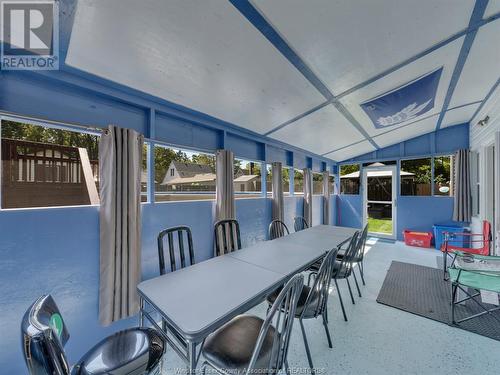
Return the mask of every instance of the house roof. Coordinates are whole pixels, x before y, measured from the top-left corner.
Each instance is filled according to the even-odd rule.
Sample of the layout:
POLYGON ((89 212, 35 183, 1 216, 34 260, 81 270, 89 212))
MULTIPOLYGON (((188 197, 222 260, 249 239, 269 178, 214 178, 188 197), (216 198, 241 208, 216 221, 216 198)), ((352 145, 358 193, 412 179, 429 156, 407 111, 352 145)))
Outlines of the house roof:
POLYGON ((205 174, 200 174, 192 176, 186 177, 179 177, 171 180, 167 182, 163 182, 162 185, 175 185, 186 184, 201 183, 214 182, 216 179, 216 175, 213 173, 203 173, 205 174))
POLYGON ((234 182, 249 182, 254 180, 260 177, 261 176, 255 175, 242 175, 234 179, 234 182))
MULTIPOLYGON (((392 176, 392 172, 390 171, 380 170, 382 171, 369 171, 368 173, 368 177, 388 177, 392 176)), ((359 170, 358 172, 353 172, 342 176, 340 177, 341 179, 346 178, 359 178, 360 174, 359 170)), ((402 176, 414 176, 414 174, 409 172, 403 171, 401 169, 400 174, 402 176)))
POLYGON ((172 163, 175 167, 180 176, 184 178, 187 177, 193 177, 200 174, 213 174, 213 170, 211 166, 202 164, 193 163, 185 162, 173 161, 172 163))

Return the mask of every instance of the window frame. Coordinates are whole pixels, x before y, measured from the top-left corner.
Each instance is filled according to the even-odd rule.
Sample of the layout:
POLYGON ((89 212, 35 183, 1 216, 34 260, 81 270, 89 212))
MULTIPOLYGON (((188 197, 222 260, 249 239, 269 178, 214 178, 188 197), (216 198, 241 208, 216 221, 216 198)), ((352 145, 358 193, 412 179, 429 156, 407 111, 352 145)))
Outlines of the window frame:
MULTIPOLYGON (((439 195, 434 193, 434 158, 447 157, 453 158, 455 154, 451 153, 441 153, 437 154, 419 156, 399 158, 397 165, 399 177, 398 197, 423 197, 421 198, 430 197, 454 198, 454 194, 450 195, 439 195), (401 195, 401 162, 409 160, 418 160, 421 159, 431 159, 431 182, 430 180, 431 188, 431 195, 424 195, 420 196, 416 195, 401 195)), ((453 177, 453 172, 450 168, 450 181, 453 177)))
MULTIPOLYGON (((216 156, 215 151, 202 149, 197 149, 181 146, 174 144, 170 144, 162 141, 150 140, 150 144, 151 146, 153 159, 152 164, 154 168, 151 173, 153 173, 153 182, 156 172, 156 160, 154 151, 156 147, 168 148, 174 150, 196 154, 203 154, 215 157, 214 158, 214 165, 216 165, 216 156)), ((193 202, 212 202, 216 200, 215 189, 213 193, 213 198, 188 199, 165 201, 157 201, 156 196, 158 192, 156 188, 156 185, 151 187, 151 196, 153 199, 153 201, 147 203, 154 204, 165 204, 193 202)), ((207 195, 212 192, 206 192, 206 196, 207 195)), ((169 170, 167 167, 167 175, 169 170)), ((215 176, 217 173, 215 169, 215 176)), ((148 173, 148 177, 150 176, 148 173)), ((148 171, 149 174, 149 168, 148 171)))
MULTIPOLYGON (((265 166, 268 164, 264 162, 259 160, 252 160, 240 157, 239 157, 235 155, 234 158, 233 163, 237 159, 245 162, 259 164, 260 166, 260 181, 261 187, 260 191, 251 192, 250 194, 246 194, 243 192, 238 192, 234 191, 234 195, 235 199, 255 199, 266 198, 264 197, 263 196, 263 189, 264 175, 262 174, 263 168, 263 166, 265 166)), ((234 178, 233 180, 233 187, 234 185, 234 178)), ((267 171, 266 173, 266 178, 267 176, 267 171)))
MULTIPOLYGON (((0 114, 0 153, 1 155, 2 127, 3 120, 4 121, 16 122, 25 125, 39 126, 39 127, 59 130, 77 133, 93 135, 94 136, 100 137, 104 128, 68 124, 61 122, 48 120, 34 119, 29 117, 19 116, 11 116, 3 114, 0 114)), ((72 205, 48 206, 19 207, 5 208, 1 204, 3 197, 3 188, 1 179, 3 178, 3 161, 0 165, 0 211, 16 211, 39 210, 47 210, 71 208, 100 207, 101 205, 99 199, 99 203, 90 204, 72 205)))
POLYGON ((360 196, 362 192, 362 185, 361 181, 362 169, 362 164, 363 163, 360 162, 356 163, 346 163, 340 164, 338 165, 339 185, 339 195, 358 196, 360 196), (342 177, 341 170, 343 166, 347 166, 348 165, 358 165, 359 177, 358 188, 358 192, 356 193, 350 194, 352 193, 346 193, 342 191, 342 177))

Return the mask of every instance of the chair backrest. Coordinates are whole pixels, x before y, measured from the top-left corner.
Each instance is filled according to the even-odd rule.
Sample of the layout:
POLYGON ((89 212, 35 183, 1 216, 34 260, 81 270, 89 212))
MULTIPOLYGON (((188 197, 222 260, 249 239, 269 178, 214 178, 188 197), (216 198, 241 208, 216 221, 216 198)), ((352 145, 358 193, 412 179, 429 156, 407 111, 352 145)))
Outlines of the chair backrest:
MULTIPOLYGON (((345 270, 345 275, 346 277, 351 274, 352 266, 352 261, 356 254, 358 249, 358 244, 360 235, 360 231, 356 231, 351 238, 348 246, 345 252, 343 257, 339 260, 335 259, 334 263, 335 262, 339 263, 338 267, 334 267, 334 269, 337 272, 345 270)), ((334 277, 337 276, 334 272, 334 277)))
POLYGON ((368 232, 368 224, 367 224, 359 236, 358 243, 358 250, 355 256, 356 260, 358 261, 362 261, 364 257, 366 243, 368 232))
POLYGON ((30 375, 69 375, 69 367, 64 350, 64 346, 69 338, 69 335, 62 317, 56 304, 50 295, 44 295, 37 299, 26 312, 22 320, 21 327, 22 350, 30 375))
POLYGON ((308 313, 313 312, 313 316, 316 317, 321 314, 322 314, 327 304, 329 294, 329 290, 333 272, 334 265, 338 251, 338 247, 329 251, 322 260, 319 270, 314 280, 314 283, 308 295, 304 306, 303 311, 308 313), (313 309, 308 308, 312 301, 314 301, 313 309), (318 298, 314 297, 318 296, 318 298))
MULTIPOLYGON (((267 369, 269 373, 276 373, 272 371, 281 369, 286 361, 295 313, 302 289, 304 280, 302 274, 297 274, 288 281, 269 310, 265 320, 262 325, 246 374, 252 374, 257 373, 255 368, 262 348, 270 330, 274 330, 272 348, 267 369)), ((258 373, 263 369, 259 368, 258 373)))
POLYGON ((185 226, 179 226, 170 228, 169 228, 160 232, 158 236, 158 250, 160 275, 166 274, 165 256, 164 253, 164 237, 166 237, 166 241, 168 246, 171 272, 177 271, 177 255, 180 262, 180 268, 184 268, 195 263, 192 236, 190 228, 185 226), (187 255, 189 259, 189 264, 186 264, 186 257, 185 240, 183 239, 187 239, 187 255))
POLYGON ((287 226, 282 221, 278 220, 274 220, 270 223, 268 231, 269 239, 272 240, 289 234, 289 231, 287 226))
POLYGON ((483 255, 490 255, 491 246, 492 240, 491 225, 489 221, 484 219, 483 224, 483 247, 481 253, 483 255))
POLYGON ((215 249, 216 256, 224 254, 229 253, 242 248, 241 243, 240 230, 238 221, 234 219, 228 219, 226 220, 221 220, 215 223, 214 227, 215 249))
POLYGON ((299 216, 294 218, 294 228, 295 232, 296 232, 309 228, 309 224, 307 222, 304 217, 299 216))

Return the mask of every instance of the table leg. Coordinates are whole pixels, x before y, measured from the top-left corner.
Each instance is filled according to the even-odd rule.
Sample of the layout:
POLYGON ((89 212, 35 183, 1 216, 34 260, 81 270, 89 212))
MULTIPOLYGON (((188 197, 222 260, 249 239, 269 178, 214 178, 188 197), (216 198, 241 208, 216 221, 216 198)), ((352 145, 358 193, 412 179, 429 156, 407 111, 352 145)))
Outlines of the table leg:
POLYGON ((196 373, 197 359, 196 347, 196 343, 192 342, 188 342, 187 345, 188 366, 188 368, 187 366, 188 374, 192 374, 194 375, 196 373))

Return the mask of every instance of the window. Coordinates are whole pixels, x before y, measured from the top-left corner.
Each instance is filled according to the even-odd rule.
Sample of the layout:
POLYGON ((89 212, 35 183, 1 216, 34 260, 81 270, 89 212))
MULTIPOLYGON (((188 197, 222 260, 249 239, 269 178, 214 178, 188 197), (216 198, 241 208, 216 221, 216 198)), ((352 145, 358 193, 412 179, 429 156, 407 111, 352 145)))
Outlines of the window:
POLYGON ((215 182, 216 178, 215 163, 215 155, 160 146, 155 146, 154 152, 155 160, 155 202, 215 199, 215 182))
POLYGON ((349 165, 344 165, 340 166, 340 172, 341 194, 359 195, 360 186, 360 168, 359 164, 351 164, 349 165))
POLYGON ((148 157, 148 151, 150 146, 151 148, 150 144, 145 142, 143 146, 142 159, 142 163, 141 186, 141 202, 147 202, 148 200, 148 193, 147 195, 148 187, 148 165, 147 161, 148 157))
POLYGON ((294 169, 294 193, 297 194, 303 194, 303 182, 304 180, 303 171, 298 169, 294 169))
POLYGON ((453 157, 449 156, 443 156, 439 157, 434 157, 434 195, 445 196, 453 196, 451 178, 451 173, 453 161, 453 157))
POLYGON ((335 176, 331 175, 329 177, 329 183, 328 185, 329 189, 329 193, 330 195, 335 194, 335 176))
POLYGON ((267 172, 266 177, 266 187, 267 195, 272 195, 272 165, 270 164, 266 164, 266 168, 267 172))
POLYGON ((290 172, 294 170, 292 169, 287 167, 283 167, 282 170, 282 179, 283 191, 284 195, 289 195, 290 193, 290 172))
POLYGON ((2 173, 1 180, 2 208, 19 208, 98 204, 99 200, 98 191, 99 178, 98 153, 98 136, 86 133, 51 128, 45 126, 23 123, 15 121, 1 120, 2 173))
POLYGON ((431 196, 431 158, 425 158, 423 159, 402 160, 401 163, 400 177, 401 181, 401 195, 408 196, 431 196))
POLYGON ((322 173, 313 173, 312 180, 313 195, 322 195, 323 193, 323 177, 322 173))
POLYGON ((261 163, 242 159, 234 159, 234 184, 235 198, 251 198, 260 197, 262 189, 261 168, 261 163))

